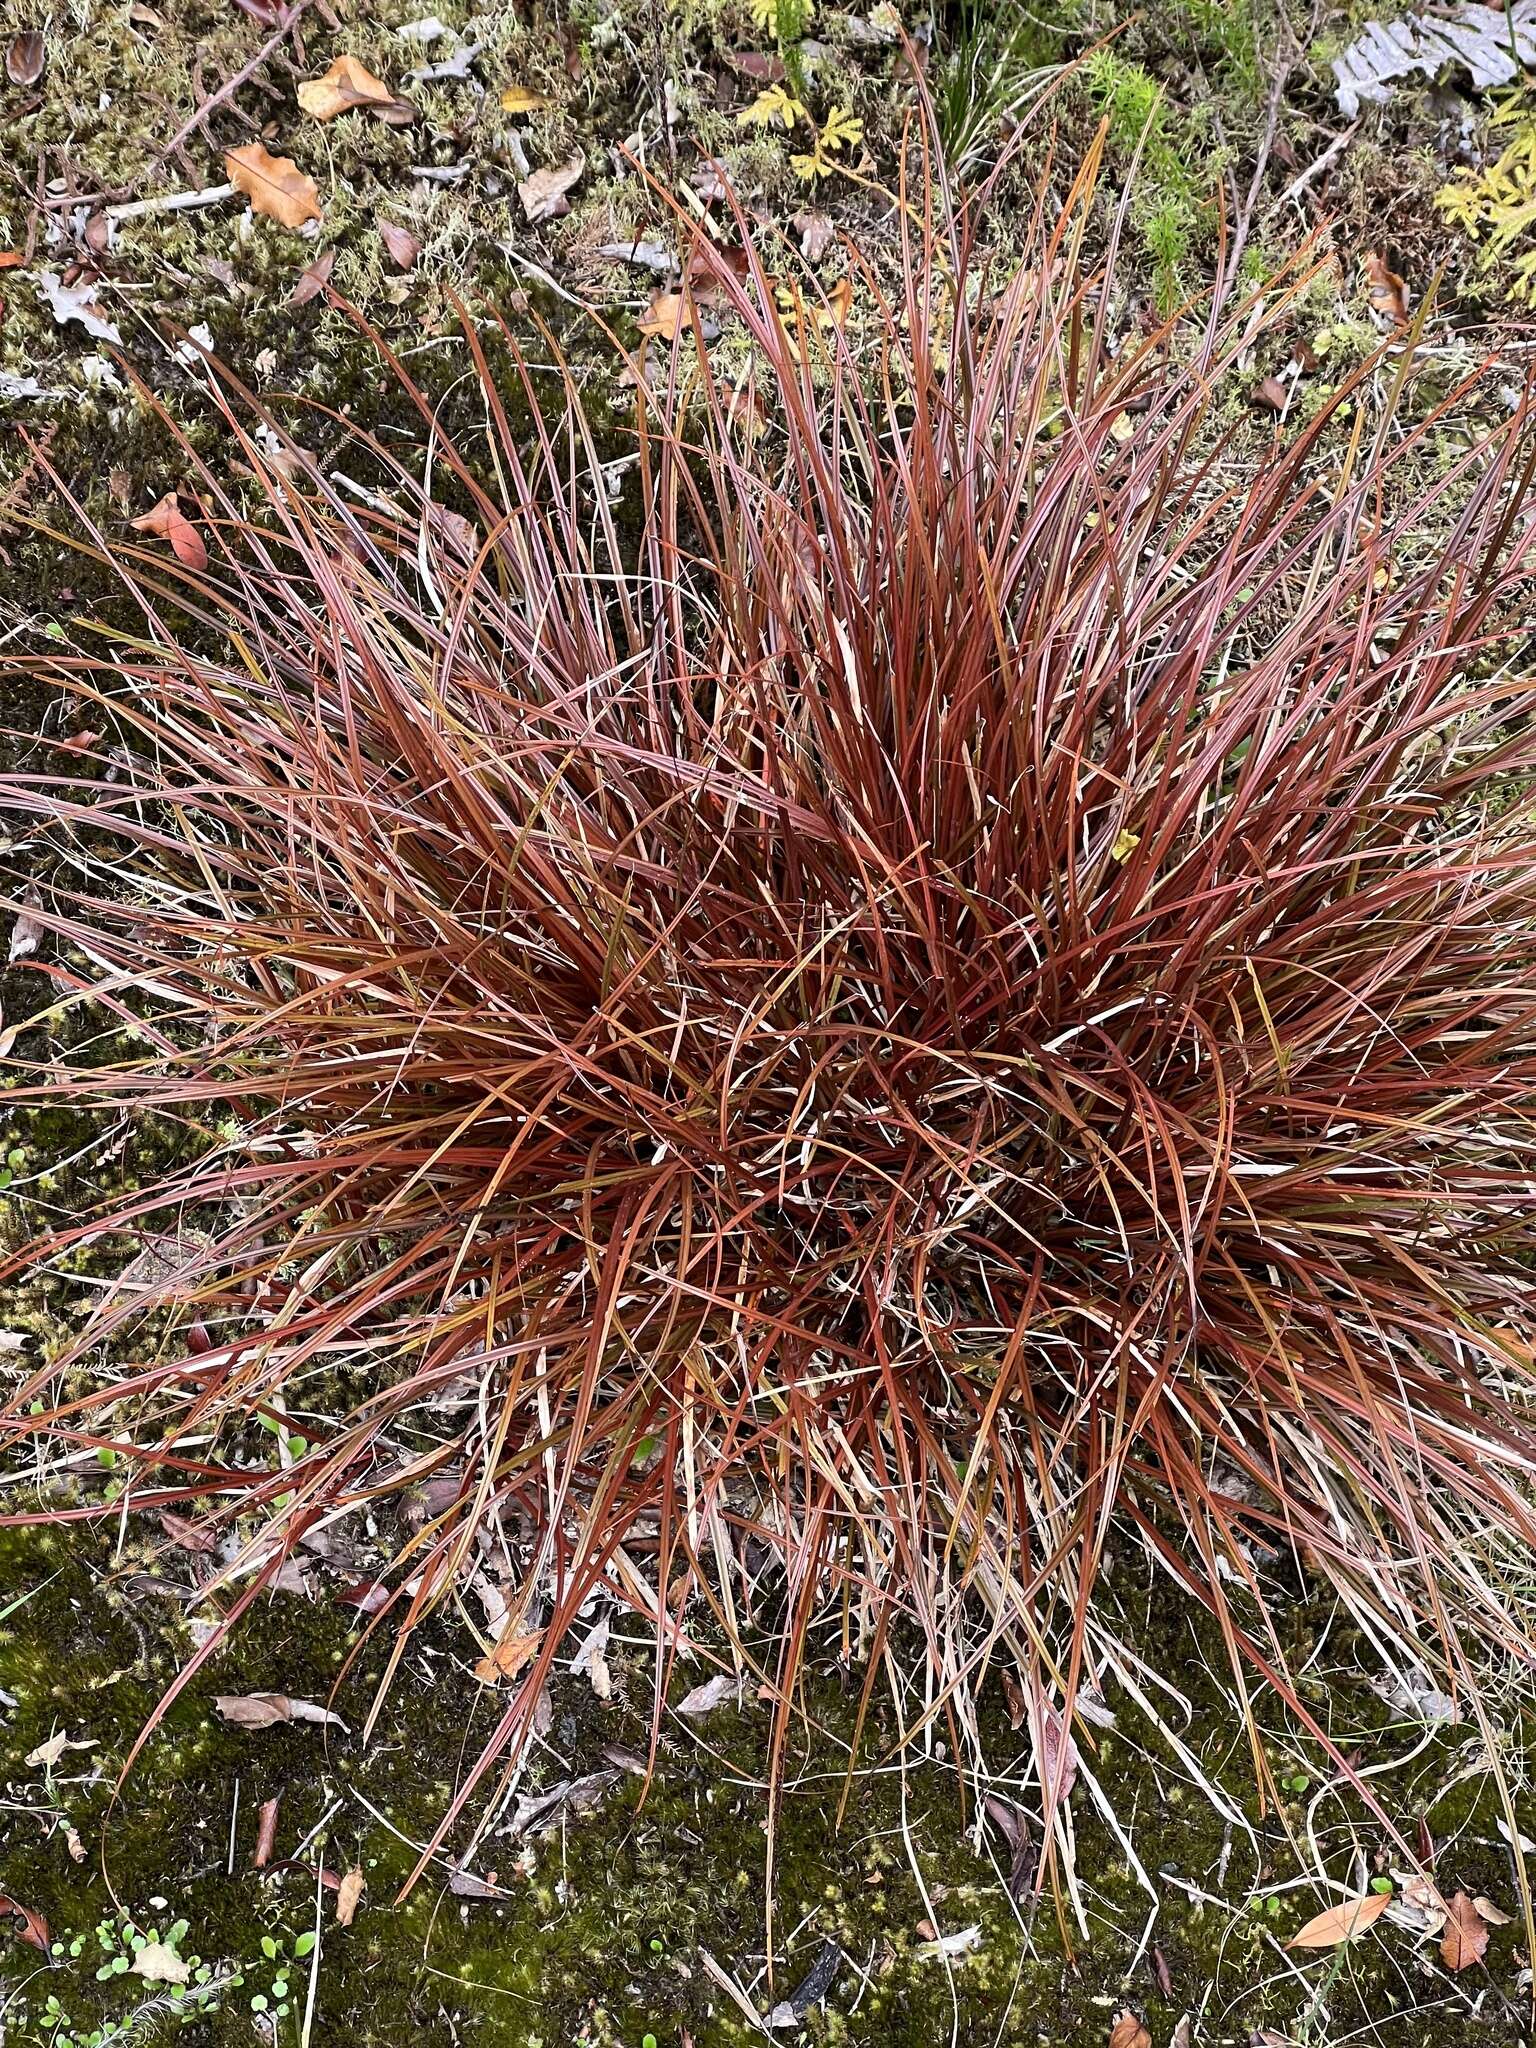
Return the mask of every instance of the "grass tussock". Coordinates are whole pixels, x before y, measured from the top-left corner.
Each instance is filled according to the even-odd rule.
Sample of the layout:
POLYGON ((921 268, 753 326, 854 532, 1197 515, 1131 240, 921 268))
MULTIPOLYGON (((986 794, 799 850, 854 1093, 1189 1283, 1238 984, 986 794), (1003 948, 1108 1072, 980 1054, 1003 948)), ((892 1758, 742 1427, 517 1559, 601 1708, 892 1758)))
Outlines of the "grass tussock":
POLYGON ((159 1250, 0 1410, 12 1478, 85 1471, 113 1443, 117 1498, 10 1499, 21 1514, 182 1507, 241 1519, 244 1611, 306 1530, 410 1489, 423 1508, 376 1626, 406 1633, 466 1585, 490 1530, 507 1571, 505 1711, 478 1773, 522 1742, 583 1602, 604 1585, 655 1633, 658 1713, 680 1647, 708 1622, 756 1659, 783 1741, 809 1643, 837 1644, 875 1679, 919 1646, 927 1706, 965 1750, 979 1686, 1002 1663, 1020 1677, 1046 1807, 1059 1796, 1076 1696, 1117 1668, 1094 1586, 1111 1546, 1132 1541, 1219 1616, 1238 1672, 1291 1689, 1260 1573, 1294 1553, 1386 1658, 1465 1682, 1487 1642, 1525 1653, 1525 1626, 1491 1559, 1529 1554, 1536 1076, 1536 704, 1510 639, 1532 590, 1528 407, 1427 483, 1419 457, 1437 423, 1400 420, 1411 338, 1255 463, 1212 448, 1208 413, 1254 311, 1235 302, 1194 335, 1129 331, 1112 272, 1081 253, 1091 166, 1066 198, 1042 191, 1025 268, 996 276, 977 254, 977 209, 916 195, 896 301, 858 271, 850 320, 787 313, 756 255, 717 264, 712 296, 754 364, 750 404, 684 339, 650 358, 618 495, 574 381, 493 335, 527 401, 510 417, 472 331, 485 430, 454 440, 423 401, 422 456, 350 426, 322 467, 226 382, 228 445, 261 489, 254 519, 204 470, 208 568, 98 537, 143 603, 139 639, 44 664, 94 738, 57 767, 5 777, 59 1003, 137 1030, 62 1056, 23 1036, 23 1085, 77 1102, 182 1117, 201 1142, 161 1183, 40 1236, 21 1260, 52 1261, 104 1233, 159 1250))

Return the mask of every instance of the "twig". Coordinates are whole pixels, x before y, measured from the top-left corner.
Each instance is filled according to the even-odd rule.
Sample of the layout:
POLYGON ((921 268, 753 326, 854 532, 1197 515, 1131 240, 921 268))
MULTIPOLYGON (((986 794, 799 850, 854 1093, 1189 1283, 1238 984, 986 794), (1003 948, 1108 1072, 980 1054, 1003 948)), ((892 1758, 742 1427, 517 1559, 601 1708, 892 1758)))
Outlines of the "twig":
POLYGON ((233 184, 227 182, 198 190, 177 192, 111 206, 105 210, 107 219, 114 223, 166 212, 185 210, 217 204, 236 195, 237 188, 233 184))
POLYGON ((1276 208, 1283 206, 1301 195, 1339 155, 1353 139, 1361 124, 1357 121, 1339 134, 1317 158, 1294 178, 1277 199, 1276 208))
POLYGON ((171 139, 158 150, 153 161, 159 162, 175 153, 190 136, 205 124, 210 115, 241 88, 287 38, 309 4, 309 0, 295 0, 271 35, 248 62, 200 105, 171 139))

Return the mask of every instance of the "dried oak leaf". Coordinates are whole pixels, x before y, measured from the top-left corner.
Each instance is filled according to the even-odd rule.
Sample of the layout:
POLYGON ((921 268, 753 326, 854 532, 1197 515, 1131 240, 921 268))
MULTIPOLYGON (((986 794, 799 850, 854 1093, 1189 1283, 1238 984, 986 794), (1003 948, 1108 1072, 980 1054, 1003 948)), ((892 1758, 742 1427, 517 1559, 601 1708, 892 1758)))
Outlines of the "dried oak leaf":
POLYGON ((201 571, 207 567, 207 551, 202 539, 191 519, 182 511, 177 491, 167 493, 149 512, 129 522, 133 530, 152 534, 167 541, 178 561, 194 570, 201 571))
POLYGON ((1389 1892, 1372 1892, 1358 1898, 1342 1902, 1326 1909, 1307 1922, 1288 1944, 1289 1948, 1318 1949, 1334 1947, 1350 1939, 1372 1925, 1390 1905, 1393 1895, 1389 1892))
POLYGON ((388 126, 405 126, 414 120, 416 111, 410 102, 398 98, 393 91, 351 55, 338 56, 322 76, 299 83, 296 96, 301 109, 311 117, 324 122, 356 108, 376 113, 388 126))
POLYGON ((1446 1967, 1454 1973, 1464 1970, 1483 1960, 1489 1941, 1489 1926, 1473 1900, 1462 1890, 1458 1890, 1446 1901, 1447 1919, 1440 1946, 1440 1956, 1446 1967))
POLYGON ((298 228, 311 219, 321 218, 320 196, 312 178, 300 171, 292 158, 272 156, 260 142, 227 151, 224 164, 230 182, 249 199, 253 210, 289 228, 298 228))
POLYGON ((567 194, 580 179, 585 169, 585 156, 580 151, 562 164, 542 167, 519 182, 517 190, 530 224, 538 225, 560 217, 571 210, 567 194))
POLYGON ((1141 2019, 1134 2011, 1126 2010, 1118 2015, 1111 2029, 1108 2041, 1108 2048, 1152 2048, 1151 2036, 1141 2019))

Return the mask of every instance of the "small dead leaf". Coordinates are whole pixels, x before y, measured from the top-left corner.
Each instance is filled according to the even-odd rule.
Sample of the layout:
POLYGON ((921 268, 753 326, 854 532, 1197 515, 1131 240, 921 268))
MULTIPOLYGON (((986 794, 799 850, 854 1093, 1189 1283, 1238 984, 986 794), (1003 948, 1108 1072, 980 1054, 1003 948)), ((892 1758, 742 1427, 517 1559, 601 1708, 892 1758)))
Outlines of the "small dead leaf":
POLYGON ((596 1809, 619 1779, 619 1770, 610 1768, 587 1774, 574 1780, 563 1780, 544 1792, 521 1797, 507 1830, 514 1836, 547 1834, 569 1818, 578 1817, 596 1809))
POLYGON ((86 1862, 88 1855, 88 1850, 77 1828, 72 1824, 67 1824, 65 1831, 66 1845, 72 1860, 78 1863, 86 1862))
POLYGON ((736 1678, 732 1673, 720 1672, 693 1688, 678 1702, 676 1712, 691 1719, 703 1717, 736 1695, 738 1687, 736 1678))
POLYGON ((361 1867, 354 1866, 342 1878, 336 1895, 335 1918, 338 1926, 349 1927, 352 1923, 365 1886, 365 1878, 361 1867))
POLYGON ((1381 252, 1367 251, 1364 258, 1368 297, 1373 314, 1395 326, 1406 325, 1408 317, 1408 297, 1404 279, 1392 270, 1381 252))
POLYGON ((1489 1924, 1479 1912, 1475 1903, 1463 1890, 1458 1890, 1446 1901, 1447 1919, 1439 1950, 1442 1961, 1450 1971, 1458 1973, 1482 1961, 1489 1943, 1489 1924))
POLYGON ((573 1675, 586 1675, 594 1693, 600 1700, 608 1700, 612 1693, 612 1676, 606 1657, 611 1625, 609 1616, 604 1615, 586 1637, 572 1659, 571 1668, 573 1675))
POLYGON ((66 1752, 76 1750, 89 1750, 97 1746, 94 1739, 70 1739, 64 1731, 58 1731, 46 1741, 36 1747, 26 1756, 26 1767, 50 1769, 58 1762, 66 1752))
POLYGON ((19 1938, 47 1955, 50 1947, 49 1925, 43 1916, 8 1895, 0 1894, 0 1916, 11 1917, 21 1922, 20 1927, 11 1929, 19 1938))
POLYGON ((546 108, 551 104, 549 97, 521 84, 512 84, 505 88, 500 95, 500 106, 503 111, 512 115, 524 115, 546 108))
POLYGON ((1285 384, 1277 377, 1271 375, 1263 378, 1254 388, 1251 395, 1255 405, 1279 413, 1284 411, 1289 396, 1285 384))
POLYGON ((300 307, 317 297, 327 285, 336 260, 336 248, 331 246, 320 253, 301 273, 289 294, 288 305, 293 308, 300 307))
POLYGON ((823 318, 841 331, 845 326, 853 305, 853 287, 851 279, 845 275, 835 282, 828 293, 823 318))
POLYGON ((165 1944, 157 1941, 147 1941, 134 1952, 131 1968, 131 1973, 151 1983, 184 1984, 190 1981, 190 1965, 165 1944))
POLYGON ((24 30, 14 35, 7 46, 5 58, 5 69, 8 80, 17 87, 28 87, 38 82, 44 71, 46 59, 44 40, 40 31, 24 30))
POLYGON ((1496 1927, 1510 1924, 1512 1916, 1504 1912, 1485 1896, 1479 1895, 1472 1900, 1473 1907, 1480 1918, 1491 1927, 1496 1927))
POLYGON ((49 306, 56 323, 61 326, 71 322, 77 323, 93 338, 115 344, 121 344, 121 334, 115 323, 100 312, 96 303, 97 280, 89 277, 66 286, 59 273, 46 269, 36 273, 37 288, 49 306))
POLYGON ((265 1868, 271 1859, 275 1847, 280 1807, 280 1797, 273 1797, 262 1804, 258 1812, 258 1832, 252 1858, 252 1867, 259 1869, 265 1868))
POLYGON ((680 332, 688 331, 690 323, 689 302, 684 294, 676 292, 655 292, 652 296, 648 310, 636 320, 640 334, 675 342, 680 332))
POLYGON ((403 100, 355 58, 345 54, 336 58, 321 77, 300 82, 296 95, 302 111, 323 123, 356 108, 376 113, 389 126, 405 126, 415 119, 415 107, 403 100))
POLYGON ((178 561, 197 572, 207 567, 206 547, 195 526, 181 508, 177 491, 168 493, 147 513, 129 522, 133 530, 148 533, 167 540, 178 561))
POLYGON ((1179 2019, 1169 2040, 1169 2048, 1193 2048, 1192 2017, 1186 2011, 1179 2019))
POLYGON ((398 223, 384 221, 379 224, 379 234, 391 262, 403 272, 413 268, 421 252, 421 244, 417 237, 398 223))
POLYGON ((793 217, 791 225, 800 240, 801 252, 806 261, 814 265, 821 261, 835 240, 835 230, 831 218, 825 213, 814 210, 802 210, 793 217))
POLYGON ((272 156, 261 143, 252 143, 226 152, 225 167, 230 182, 250 200, 253 211, 293 230, 321 216, 319 194, 312 178, 302 172, 291 158, 272 156))
POLYGON ((563 163, 540 168, 518 183, 517 190, 530 224, 538 225, 560 217, 570 211, 568 193, 580 179, 585 169, 585 156, 579 152, 563 163))
POLYGON ((15 965, 37 953, 45 933, 45 928, 32 912, 41 907, 41 897, 35 886, 30 885, 22 892, 9 943, 8 964, 15 965))
POLYGON ((1370 1927, 1386 1910, 1393 1896, 1390 1892, 1374 1892, 1332 1906, 1310 1919, 1286 1946, 1295 1949, 1322 1949, 1336 1946, 1370 1927))
POLYGON ((478 1660, 473 1668, 474 1676, 483 1684, 494 1685, 515 1679, 532 1660, 542 1642, 543 1630, 528 1633, 520 1634, 505 1633, 498 1639, 489 1653, 478 1660))
POLYGON ((956 1958, 978 1949, 982 1946, 982 1932, 979 1924, 972 1924, 944 1935, 937 1935, 926 1920, 919 1923, 917 1932, 925 1935, 927 1945, 924 1953, 930 1957, 956 1958))
POLYGON ((1113 2024, 1108 2039, 1108 2048, 1152 2048, 1151 2036, 1140 2017, 1132 2010, 1125 2010, 1118 2015, 1113 2024))
POLYGON ((238 1696, 216 1696, 213 1702, 216 1711, 231 1725, 254 1730, 267 1728, 290 1722, 302 1722, 336 1726, 348 1733, 347 1724, 336 1714, 313 1703, 274 1692, 257 1692, 238 1696))
POLYGON ((217 1546, 217 1539, 210 1529, 171 1511, 162 1511, 158 1519, 164 1534, 179 1547, 188 1551, 204 1554, 211 1553, 217 1546))

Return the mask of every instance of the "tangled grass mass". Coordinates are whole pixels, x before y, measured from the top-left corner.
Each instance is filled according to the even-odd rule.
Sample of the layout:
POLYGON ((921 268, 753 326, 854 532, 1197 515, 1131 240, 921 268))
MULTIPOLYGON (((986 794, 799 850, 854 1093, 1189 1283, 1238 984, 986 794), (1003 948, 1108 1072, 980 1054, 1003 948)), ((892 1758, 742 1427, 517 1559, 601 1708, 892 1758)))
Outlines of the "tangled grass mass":
POLYGON ((744 374, 721 377, 689 327, 639 366, 632 424, 597 430, 574 375, 467 321, 484 430, 453 438, 423 396, 420 448, 330 418, 325 464, 306 454, 303 422, 223 381, 216 395, 260 503, 203 469, 213 559, 204 569, 97 535, 142 604, 142 634, 42 663, 94 737, 66 772, 13 771, 0 791, 33 876, 57 1006, 98 1020, 69 1053, 22 1033, 23 1090, 178 1118, 197 1141, 163 1178, 18 1253, 13 1269, 105 1238, 156 1253, 8 1397, 0 1424, 16 1515, 206 1507, 242 1535, 237 1620, 305 1533, 393 1495, 424 1501, 371 1630, 408 1632, 466 1587, 488 1530, 516 1567, 495 1641, 505 1712, 443 1826, 527 1736, 583 1604, 603 1584, 654 1633, 657 1717, 681 1646, 712 1642, 767 1687, 781 1748, 808 1645, 831 1645, 899 1697, 906 1739, 941 1726, 963 1756, 989 1672, 1018 1679, 1047 1808, 1059 1800, 1078 1697, 1128 1662, 1095 1588, 1108 1552, 1133 1543, 1217 1616, 1242 1684, 1275 1683, 1303 1715, 1259 1581, 1266 1559, 1324 1579, 1387 1664, 1474 1692, 1486 1649, 1529 1654, 1512 1577, 1532 1548, 1532 1254, 1536 1247, 1536 688, 1520 664, 1536 551, 1522 496, 1536 450, 1528 394, 1499 434, 1421 479, 1440 413, 1408 419, 1416 337, 1401 339, 1235 482, 1209 414, 1256 315, 1239 293, 1190 331, 1128 329, 1113 273, 1081 256, 1091 161, 1058 222, 1040 201, 1026 267, 998 276, 976 256, 973 211, 935 185, 909 196, 900 293, 857 270, 851 314, 699 244, 694 286, 743 340, 744 374), (112 1444, 123 1493, 56 1490, 112 1444), (283 1461, 252 1455, 253 1431, 305 1418, 283 1461), (1321 446, 1354 407, 1344 465, 1321 446))

